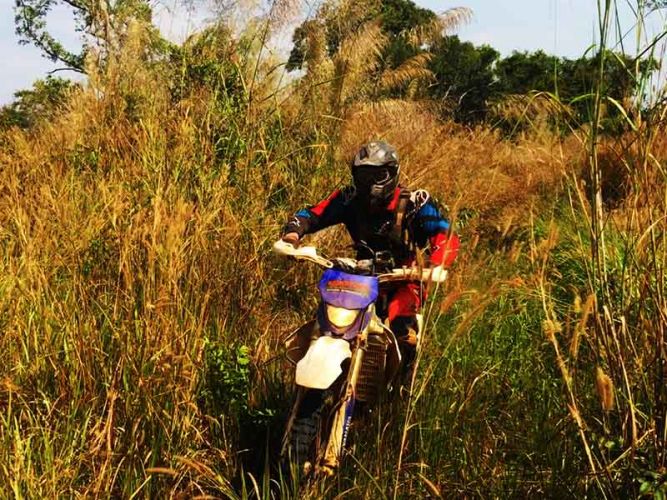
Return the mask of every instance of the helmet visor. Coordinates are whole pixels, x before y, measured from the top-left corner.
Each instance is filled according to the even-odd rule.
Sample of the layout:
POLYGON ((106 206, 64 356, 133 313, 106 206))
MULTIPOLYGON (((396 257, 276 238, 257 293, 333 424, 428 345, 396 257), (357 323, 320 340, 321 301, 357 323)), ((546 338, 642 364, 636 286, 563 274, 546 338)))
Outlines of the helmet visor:
POLYGON ((355 186, 359 189, 369 189, 374 185, 383 185, 389 182, 395 174, 394 170, 386 167, 366 166, 353 168, 353 177, 355 186))

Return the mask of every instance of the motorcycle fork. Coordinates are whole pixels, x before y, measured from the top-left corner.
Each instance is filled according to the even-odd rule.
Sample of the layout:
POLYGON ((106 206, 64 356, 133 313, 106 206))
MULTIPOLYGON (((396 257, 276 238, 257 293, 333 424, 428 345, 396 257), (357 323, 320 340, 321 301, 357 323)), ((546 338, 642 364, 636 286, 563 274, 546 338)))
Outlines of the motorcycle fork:
POLYGON ((289 446, 290 440, 290 436, 292 429, 302 402, 305 396, 307 389, 302 387, 298 387, 296 397, 289 416, 283 437, 282 441, 281 452, 281 457, 284 457, 287 452, 289 446))
POLYGON ((364 358, 366 338, 367 334, 363 333, 358 337, 351 361, 344 394, 340 404, 333 417, 331 428, 322 460, 321 470, 326 474, 331 475, 337 469, 344 449, 353 413, 356 396, 356 387, 364 358))

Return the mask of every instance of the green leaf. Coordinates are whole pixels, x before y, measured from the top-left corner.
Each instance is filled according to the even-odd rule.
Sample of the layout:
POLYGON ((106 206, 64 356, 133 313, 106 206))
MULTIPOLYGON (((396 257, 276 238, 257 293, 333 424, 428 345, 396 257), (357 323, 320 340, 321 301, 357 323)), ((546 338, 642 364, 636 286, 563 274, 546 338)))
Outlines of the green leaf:
POLYGON ((593 93, 588 93, 576 97, 571 100, 570 99, 570 104, 574 104, 580 102, 588 100, 594 97, 596 95, 593 93))
POLYGON ((625 120, 629 125, 633 131, 637 132, 638 128, 630 118, 621 103, 620 103, 615 99, 607 95, 607 100, 613 104, 619 111, 625 120))

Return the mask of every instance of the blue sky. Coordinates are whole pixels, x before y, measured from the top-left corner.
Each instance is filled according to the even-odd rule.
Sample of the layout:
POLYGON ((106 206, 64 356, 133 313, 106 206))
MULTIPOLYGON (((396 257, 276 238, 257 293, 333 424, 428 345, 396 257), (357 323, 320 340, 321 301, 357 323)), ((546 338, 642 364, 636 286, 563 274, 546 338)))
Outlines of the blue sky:
MULTIPOLYGON (((549 52, 570 57, 580 55, 594 40, 595 24, 597 17, 596 0, 512 0, 508 1, 466 0, 466 6, 471 7, 475 15, 471 23, 459 31, 460 36, 478 44, 485 43, 493 46, 504 54, 510 53, 514 50, 533 50, 539 47, 549 52)), ((437 2, 431 0, 423 2, 425 6, 435 10, 437 2)))
MULTIPOLYGON (((432 0, 417 0, 418 4, 439 13, 453 6, 464 6, 473 9, 474 17, 470 24, 461 28, 458 33, 462 38, 478 44, 487 42, 505 55, 515 50, 531 50, 542 49, 548 52, 570 57, 579 57, 595 40, 597 9, 597 0, 458 0, 443 2, 432 0)), ((16 90, 29 87, 35 79, 42 78, 57 66, 41 56, 35 47, 19 45, 14 29, 13 0, 0 0, 0 67, 2 71, 0 82, 0 105, 9 102, 16 90)), ((182 39, 204 21, 206 13, 191 14, 182 10, 177 12, 158 5, 156 18, 159 27, 172 39, 182 39)), ((73 47, 77 46, 77 37, 69 10, 62 8, 52 12, 49 21, 49 28, 66 46, 73 47)), ((626 7, 620 14, 622 24, 630 30, 632 26, 632 16, 626 7)), ((664 22, 655 15, 652 30, 664 29, 664 22)), ((173 0, 163 0, 163 4, 174 4, 173 0)), ((63 77, 69 73, 60 73, 63 77)))

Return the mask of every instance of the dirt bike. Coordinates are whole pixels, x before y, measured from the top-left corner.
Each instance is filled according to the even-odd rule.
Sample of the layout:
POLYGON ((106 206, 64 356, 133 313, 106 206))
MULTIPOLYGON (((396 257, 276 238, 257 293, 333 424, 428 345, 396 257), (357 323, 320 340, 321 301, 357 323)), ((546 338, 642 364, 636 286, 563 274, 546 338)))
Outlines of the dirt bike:
POLYGON ((391 389, 402 367, 401 353, 395 335, 378 314, 377 309, 386 289, 402 282, 427 281, 444 282, 448 273, 441 267, 426 269, 407 268, 395 269, 391 267, 392 261, 385 253, 374 253, 369 249, 371 258, 358 260, 344 258, 328 259, 318 254, 316 248, 308 246, 298 248, 281 240, 274 244, 274 251, 278 254, 317 264, 325 269, 318 286, 321 298, 316 318, 303 325, 287 339, 287 357, 295 366, 296 397, 287 421, 282 444, 281 457, 285 463, 294 464, 301 470, 301 474, 332 475, 338 467, 343 454, 357 402, 366 406, 374 404, 382 394, 391 389))

